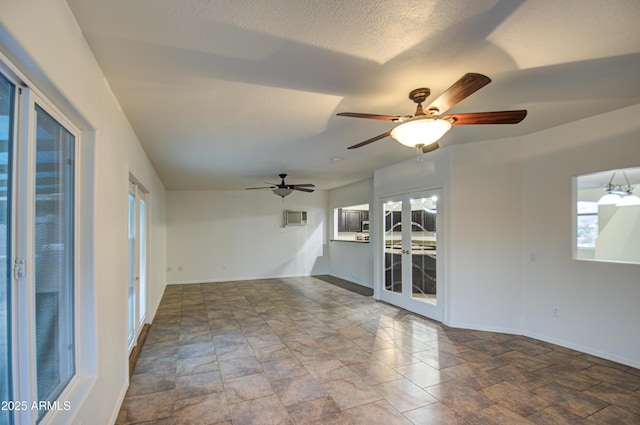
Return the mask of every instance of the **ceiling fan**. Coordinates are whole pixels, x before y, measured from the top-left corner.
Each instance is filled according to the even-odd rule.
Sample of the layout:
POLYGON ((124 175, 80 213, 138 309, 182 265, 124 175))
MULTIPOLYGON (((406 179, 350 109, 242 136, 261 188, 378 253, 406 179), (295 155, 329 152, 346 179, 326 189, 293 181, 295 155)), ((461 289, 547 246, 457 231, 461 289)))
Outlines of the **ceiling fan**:
POLYGON ((411 91, 408 98, 417 104, 415 115, 396 116, 346 112, 336 114, 340 116, 388 121, 401 124, 389 131, 349 147, 348 149, 358 148, 389 136, 406 146, 416 148, 418 155, 432 151, 439 147, 437 141, 454 126, 461 125, 492 124, 515 124, 521 122, 527 115, 527 110, 519 110, 467 113, 441 115, 478 90, 492 81, 486 76, 475 73, 467 73, 457 81, 424 109, 422 104, 430 94, 430 88, 419 88, 411 91))
POLYGON ((309 189, 316 186, 313 184, 286 184, 284 179, 287 177, 287 174, 278 174, 281 179, 281 184, 265 182, 265 183, 271 185, 266 187, 258 187, 246 188, 246 190, 267 189, 271 189, 274 194, 283 198, 283 199, 294 191, 300 191, 310 193, 314 192, 314 189, 309 189))

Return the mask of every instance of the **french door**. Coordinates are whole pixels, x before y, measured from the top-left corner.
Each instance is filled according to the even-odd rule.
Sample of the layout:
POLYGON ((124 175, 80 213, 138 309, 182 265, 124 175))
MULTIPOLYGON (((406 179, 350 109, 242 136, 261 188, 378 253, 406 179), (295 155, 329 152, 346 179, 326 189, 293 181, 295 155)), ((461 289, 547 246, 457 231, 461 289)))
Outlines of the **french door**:
POLYGON ((130 352, 135 345, 137 337, 146 319, 147 280, 147 193, 143 188, 134 182, 130 182, 128 198, 128 239, 129 243, 128 252, 129 265, 128 280, 128 345, 130 352))
POLYGON ((382 300, 419 314, 441 321, 443 317, 442 286, 442 255, 443 251, 438 241, 438 206, 441 205, 442 195, 440 190, 429 190, 429 191, 410 193, 387 197, 380 199, 384 226, 384 232, 381 243, 383 272, 380 296, 382 300))

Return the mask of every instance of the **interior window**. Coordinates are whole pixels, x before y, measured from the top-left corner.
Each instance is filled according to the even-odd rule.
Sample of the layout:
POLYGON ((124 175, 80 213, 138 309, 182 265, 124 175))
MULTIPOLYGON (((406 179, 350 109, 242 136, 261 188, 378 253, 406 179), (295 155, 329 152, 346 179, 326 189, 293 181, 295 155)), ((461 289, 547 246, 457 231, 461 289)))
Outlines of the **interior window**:
POLYGON ((334 240, 369 242, 369 204, 356 205, 337 208, 334 209, 334 240))
POLYGON ((589 260, 640 263, 640 200, 636 188, 640 186, 640 168, 612 170, 575 177, 576 191, 576 212, 574 216, 575 241, 574 246, 574 259, 589 260))

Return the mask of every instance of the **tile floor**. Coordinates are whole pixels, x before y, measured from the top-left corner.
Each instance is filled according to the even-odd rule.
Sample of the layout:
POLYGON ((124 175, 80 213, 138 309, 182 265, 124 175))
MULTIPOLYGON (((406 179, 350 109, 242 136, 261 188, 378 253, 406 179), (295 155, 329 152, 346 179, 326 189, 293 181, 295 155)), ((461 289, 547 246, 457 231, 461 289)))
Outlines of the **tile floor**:
POLYGON ((316 424, 320 425, 365 424, 512 424, 640 424, 640 370, 521 336, 453 329, 374 300, 360 288, 360 294, 349 290, 349 283, 330 277, 294 278, 168 286, 140 357, 116 424, 316 424))

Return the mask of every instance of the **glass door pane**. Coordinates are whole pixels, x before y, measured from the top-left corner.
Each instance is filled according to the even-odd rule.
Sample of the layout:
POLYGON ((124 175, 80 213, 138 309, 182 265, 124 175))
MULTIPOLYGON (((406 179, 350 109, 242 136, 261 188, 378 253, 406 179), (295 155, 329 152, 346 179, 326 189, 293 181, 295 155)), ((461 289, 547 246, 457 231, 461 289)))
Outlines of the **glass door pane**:
MULTIPOLYGON (((36 104, 35 223, 35 278, 37 399, 44 401, 55 401, 75 373, 74 310, 74 179, 75 137, 50 115, 36 104)), ((38 412, 40 417, 47 411, 38 412)))
POLYGON ((136 286, 135 281, 137 269, 136 234, 136 212, 135 193, 130 192, 128 204, 129 205, 128 220, 128 254, 129 262, 128 285, 128 342, 129 348, 133 347, 135 339, 136 307, 136 286))
POLYGON ((391 201, 383 203, 384 220, 385 224, 384 241, 384 290, 400 294, 402 293, 402 261, 403 247, 402 224, 402 201, 391 201))
MULTIPOLYGON (((10 319, 11 311, 11 239, 11 217, 12 205, 11 201, 12 173, 12 157, 15 87, 0 74, 0 400, 5 401, 12 400, 11 382, 12 378, 11 351, 11 323, 10 319)), ((9 410, 1 409, 0 414, 0 425, 7 425, 11 423, 11 414, 9 410)))
POLYGON ((144 199, 140 197, 139 204, 139 227, 140 231, 139 240, 139 326, 142 326, 142 322, 144 321, 146 314, 146 266, 147 237, 146 230, 147 226, 146 219, 146 203, 144 199))
POLYGON ((437 299, 436 288, 436 230, 437 196, 411 199, 411 265, 412 271, 411 275, 412 281, 411 297, 418 301, 431 303, 435 304, 437 299))

